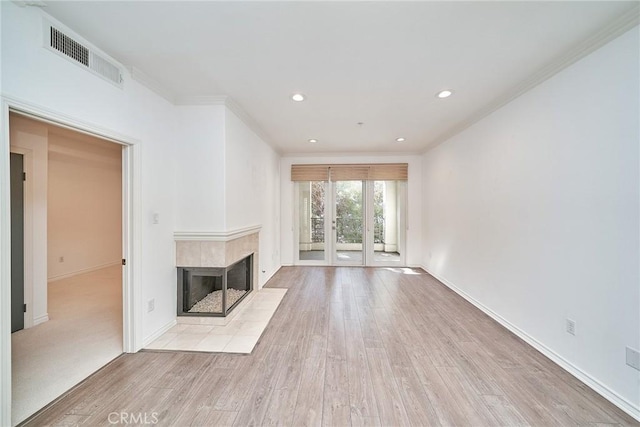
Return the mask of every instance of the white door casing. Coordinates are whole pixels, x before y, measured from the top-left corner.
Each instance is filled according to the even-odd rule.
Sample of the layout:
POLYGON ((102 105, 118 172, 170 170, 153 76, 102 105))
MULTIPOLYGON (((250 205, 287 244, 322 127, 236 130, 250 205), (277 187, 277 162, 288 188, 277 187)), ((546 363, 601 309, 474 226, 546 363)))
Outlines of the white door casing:
POLYGON ((10 331, 11 317, 11 293, 10 214, 9 161, 10 146, 9 115, 10 111, 35 119, 105 139, 123 146, 122 172, 123 176, 123 210, 122 214, 123 236, 123 254, 126 264, 123 269, 123 351, 131 354, 142 348, 142 310, 140 282, 141 238, 141 214, 140 145, 138 140, 108 129, 74 119, 51 110, 30 104, 4 95, 1 99, 0 110, 0 167, 2 175, 0 190, 0 357, 0 425, 11 425, 11 335, 10 331))

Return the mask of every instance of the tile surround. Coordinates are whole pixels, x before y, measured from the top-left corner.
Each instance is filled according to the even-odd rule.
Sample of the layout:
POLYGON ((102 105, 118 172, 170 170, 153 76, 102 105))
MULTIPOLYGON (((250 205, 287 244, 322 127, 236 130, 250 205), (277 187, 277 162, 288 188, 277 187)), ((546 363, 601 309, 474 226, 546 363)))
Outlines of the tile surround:
POLYGON ((179 323, 154 341, 144 348, 151 350, 199 351, 206 352, 241 353, 251 353, 253 349, 286 293, 288 289, 274 288, 266 288, 252 291, 253 296, 250 300, 242 302, 232 313, 236 313, 230 321, 223 325, 179 323))
POLYGON ((187 241, 177 241, 176 244, 176 260, 178 266, 187 267, 195 267, 201 265, 201 254, 200 256, 201 248, 201 242, 187 241))
POLYGON ((259 235, 257 232, 228 241, 194 240, 176 240, 176 265, 182 267, 227 267, 253 253, 254 253, 254 264, 259 246, 259 235))
POLYGON ((213 240, 205 238, 193 240, 189 238, 182 240, 176 236, 176 265, 180 267, 227 267, 253 253, 253 290, 227 317, 203 317, 177 316, 178 324, 147 346, 146 349, 176 350, 214 352, 250 353, 254 347, 286 292, 284 289, 268 289, 258 290, 259 264, 258 254, 259 242, 259 231, 227 240, 213 240))
POLYGON ((254 290, 258 289, 259 265, 259 232, 255 232, 226 241, 210 240, 181 240, 176 237, 176 267, 227 267, 248 256, 253 254, 253 282, 252 286, 254 290))

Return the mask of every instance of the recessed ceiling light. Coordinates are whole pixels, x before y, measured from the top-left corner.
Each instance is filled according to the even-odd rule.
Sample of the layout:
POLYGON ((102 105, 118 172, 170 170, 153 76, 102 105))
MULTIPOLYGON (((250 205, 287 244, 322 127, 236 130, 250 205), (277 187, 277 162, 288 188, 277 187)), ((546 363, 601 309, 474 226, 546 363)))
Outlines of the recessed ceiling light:
POLYGON ((438 92, 436 96, 439 98, 443 99, 448 97, 452 95, 453 92, 450 90, 443 90, 439 92, 438 92))
POLYGON ((308 142, 312 143, 316 143, 319 141, 316 139, 309 139, 308 142))
POLYGON ((305 100, 305 96, 303 94, 299 93, 296 93, 292 95, 291 98, 293 101, 300 102, 305 100))
POLYGON ((401 143, 405 141, 405 138, 403 137, 398 137, 397 139, 396 137, 396 142, 399 143, 401 143))

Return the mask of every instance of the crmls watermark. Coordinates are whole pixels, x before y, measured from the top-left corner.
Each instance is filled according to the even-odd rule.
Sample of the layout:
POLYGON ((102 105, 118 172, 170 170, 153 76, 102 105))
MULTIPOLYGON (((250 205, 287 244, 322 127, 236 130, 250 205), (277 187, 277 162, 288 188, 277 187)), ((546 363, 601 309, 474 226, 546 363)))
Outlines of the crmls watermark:
POLYGON ((154 425, 158 423, 158 413, 154 412, 150 413, 141 413, 115 412, 111 412, 108 416, 108 422, 113 425, 114 424, 118 424, 127 425, 132 424, 141 425, 154 425))

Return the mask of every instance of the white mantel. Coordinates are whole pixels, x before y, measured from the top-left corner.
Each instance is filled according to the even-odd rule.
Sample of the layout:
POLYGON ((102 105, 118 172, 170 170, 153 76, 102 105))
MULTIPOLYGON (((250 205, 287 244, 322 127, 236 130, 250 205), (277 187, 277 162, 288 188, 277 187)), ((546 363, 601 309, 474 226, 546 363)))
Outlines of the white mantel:
POLYGON ((174 239, 177 241, 218 241, 227 242, 232 240, 259 232, 261 228, 260 224, 227 231, 216 231, 212 232, 206 231, 186 231, 174 232, 174 239))

